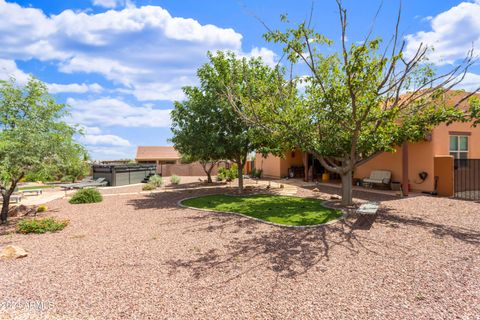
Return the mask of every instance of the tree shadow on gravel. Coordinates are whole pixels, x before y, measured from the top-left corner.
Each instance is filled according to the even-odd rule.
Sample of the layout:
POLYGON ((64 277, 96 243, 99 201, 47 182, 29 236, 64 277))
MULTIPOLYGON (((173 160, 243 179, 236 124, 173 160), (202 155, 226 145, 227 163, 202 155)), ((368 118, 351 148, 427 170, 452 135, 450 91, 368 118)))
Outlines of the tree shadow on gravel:
MULTIPOLYGON (((420 228, 439 237, 450 237, 471 244, 480 244, 480 235, 478 231, 422 220, 421 218, 401 216, 387 208, 382 208, 377 215, 352 215, 346 220, 315 228, 301 229, 290 229, 275 227, 271 230, 258 227, 259 221, 246 222, 241 218, 213 213, 192 219, 210 219, 214 221, 207 226, 188 231, 189 232, 209 232, 224 233, 224 250, 220 251, 212 249, 205 253, 199 253, 194 259, 174 259, 167 262, 173 273, 180 269, 185 269, 195 278, 211 275, 213 270, 231 275, 225 282, 235 279, 247 273, 266 268, 274 272, 280 277, 295 278, 313 269, 322 270, 324 262, 329 261, 332 254, 336 255, 339 251, 343 251, 342 255, 349 255, 354 256, 362 252, 370 254, 388 256, 381 248, 391 243, 391 239, 377 238, 368 235, 368 231, 374 225, 378 227, 401 228, 420 228), (248 237, 236 237, 235 233, 248 232, 248 237)), ((403 250, 399 244, 398 250, 403 250)), ((411 230, 412 235, 417 231, 411 230)))
MULTIPOLYGON (((250 272, 265 268, 272 271, 279 277, 294 278, 311 270, 322 270, 324 262, 328 261, 340 251, 342 255, 356 255, 361 252, 388 257, 383 248, 392 240, 370 234, 371 228, 419 228, 438 237, 450 237, 472 244, 480 244, 480 231, 453 226, 439 222, 431 221, 412 215, 404 215, 387 207, 382 207, 377 215, 371 216, 352 215, 346 220, 314 228, 300 229, 292 229, 265 225, 261 222, 227 213, 209 212, 181 215, 181 221, 187 221, 186 225, 172 225, 172 229, 184 234, 214 233, 223 242, 223 249, 208 249, 202 252, 201 246, 193 257, 174 259, 165 262, 170 266, 172 274, 179 270, 183 269, 197 279, 210 275, 215 271, 230 274, 227 282, 250 272)), ((189 210, 178 207, 177 202, 185 198, 217 193, 224 193, 225 189, 216 189, 172 192, 152 194, 138 199, 129 200, 128 204, 134 206, 136 210, 156 209, 189 210)), ((373 195, 366 200, 378 201, 378 195, 373 195)), ((392 200, 392 197, 380 195, 382 199, 392 200)), ((408 232, 415 235, 415 229, 408 232)))
POLYGON ((205 189, 179 190, 170 189, 167 191, 158 192, 147 194, 143 194, 142 197, 135 198, 128 200, 127 205, 133 206, 134 210, 162 209, 182 209, 178 205, 178 201, 182 200, 189 197, 193 197, 211 194, 221 193, 225 193, 225 189, 217 188, 213 188, 209 189, 205 189))
MULTIPOLYGON (((234 274, 228 281, 261 267, 265 267, 283 277, 294 278, 307 272, 322 262, 330 260, 330 250, 335 247, 340 247, 346 250, 352 255, 356 255, 362 248, 371 251, 363 246, 361 239, 354 231, 353 225, 349 222, 341 222, 316 228, 300 229, 290 229, 278 227, 271 227, 275 230, 255 230, 255 225, 261 222, 252 221, 246 225, 251 236, 239 239, 231 234, 231 230, 225 231, 225 227, 218 225, 206 227, 203 231, 222 232, 228 232, 227 240, 224 246, 226 250, 220 253, 213 249, 193 259, 176 259, 166 262, 172 269, 172 274, 180 268, 188 269, 193 277, 200 278, 204 275, 210 274, 213 269, 234 274), (245 270, 239 272, 238 265, 247 266, 245 270)), ((234 229, 234 233, 240 231, 234 229)))
POLYGON ((477 245, 480 244, 480 230, 477 230, 444 224, 432 221, 429 221, 418 216, 410 216, 400 215, 394 212, 390 212, 388 209, 384 209, 376 222, 378 224, 393 228, 408 227, 414 227, 423 229, 437 237, 448 237, 468 243, 477 245))

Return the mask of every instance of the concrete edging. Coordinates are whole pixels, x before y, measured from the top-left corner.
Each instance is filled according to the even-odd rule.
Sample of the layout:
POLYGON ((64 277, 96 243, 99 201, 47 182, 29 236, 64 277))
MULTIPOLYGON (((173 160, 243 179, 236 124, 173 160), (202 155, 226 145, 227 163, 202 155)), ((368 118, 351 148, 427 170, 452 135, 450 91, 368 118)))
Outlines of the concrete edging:
MULTIPOLYGON (((348 212, 344 209, 335 208, 329 203, 333 203, 334 201, 323 200, 323 204, 326 208, 343 211, 343 215, 338 218, 322 224, 299 226, 284 225, 264 220, 236 212, 221 211, 210 209, 199 208, 188 206, 181 203, 186 200, 199 198, 207 196, 218 195, 233 196, 231 197, 240 196, 245 196, 243 195, 236 195, 217 193, 213 193, 211 194, 206 194, 198 196, 191 197, 180 199, 182 200, 177 201, 177 205, 184 208, 192 209, 205 212, 224 213, 232 214, 254 220, 259 222, 278 227, 293 229, 304 229, 317 228, 332 224, 344 220, 348 216, 348 212)), ((294 197, 308 199, 314 199, 320 201, 322 200, 316 198, 310 197, 303 197, 292 195, 293 196, 288 195, 287 197, 294 197)), ((251 194, 254 195, 273 195, 266 193, 259 193, 257 194, 251 194)), ((284 195, 275 195, 278 196, 286 196, 284 195)))

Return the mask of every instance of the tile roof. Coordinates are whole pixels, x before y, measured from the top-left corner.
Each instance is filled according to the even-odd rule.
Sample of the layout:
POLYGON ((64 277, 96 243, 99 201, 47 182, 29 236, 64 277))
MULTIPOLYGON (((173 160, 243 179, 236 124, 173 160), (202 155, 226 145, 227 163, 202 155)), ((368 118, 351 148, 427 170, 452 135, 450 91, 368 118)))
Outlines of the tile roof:
POLYGON ((167 160, 180 159, 181 155, 175 150, 173 146, 137 146, 136 160, 161 160, 165 159, 167 160))

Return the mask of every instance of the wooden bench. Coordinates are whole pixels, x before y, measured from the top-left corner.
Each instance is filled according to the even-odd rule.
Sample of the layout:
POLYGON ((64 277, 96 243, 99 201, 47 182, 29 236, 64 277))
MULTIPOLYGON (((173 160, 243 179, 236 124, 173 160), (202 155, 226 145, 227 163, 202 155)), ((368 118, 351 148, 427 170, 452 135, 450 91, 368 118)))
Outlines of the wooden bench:
POLYGON ((23 190, 21 191, 24 195, 31 194, 40 195, 44 192, 43 191, 42 189, 29 189, 27 190, 23 190))
POLYGON ((391 173, 390 171, 380 170, 372 170, 369 177, 364 179, 363 180, 363 185, 372 187, 373 185, 377 185, 390 186, 391 177, 391 173))
MULTIPOLYGON (((22 197, 22 195, 11 195, 10 198, 10 202, 13 203, 19 203, 21 201, 22 197)), ((3 202, 3 197, 0 197, 0 203, 3 202)))

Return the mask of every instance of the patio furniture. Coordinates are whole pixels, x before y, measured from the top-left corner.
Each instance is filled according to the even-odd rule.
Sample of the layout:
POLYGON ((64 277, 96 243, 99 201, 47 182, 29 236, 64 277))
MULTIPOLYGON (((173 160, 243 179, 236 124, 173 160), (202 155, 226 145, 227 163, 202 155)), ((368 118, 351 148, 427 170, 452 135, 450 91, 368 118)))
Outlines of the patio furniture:
POLYGON ((42 189, 31 189, 27 190, 22 190, 22 193, 25 195, 33 194, 36 195, 40 195, 44 192, 43 191, 42 189))
POLYGON ((380 204, 377 202, 368 202, 361 205, 360 206, 357 210, 357 213, 364 215, 375 215, 377 212, 379 208, 380 204))
MULTIPOLYGON (((22 196, 21 194, 12 194, 10 197, 10 203, 17 203, 21 202, 22 196)), ((3 202, 3 197, 0 197, 0 203, 3 202)))
POLYGON ((99 178, 91 182, 89 182, 81 183, 80 186, 81 189, 86 188, 90 188, 106 186, 108 183, 105 178, 99 178))
POLYGON ((390 185, 391 177, 391 173, 390 171, 382 170, 373 170, 368 178, 363 179, 363 184, 366 186, 372 187, 375 185, 388 186, 390 185))
POLYGON ((66 190, 75 189, 91 188, 105 186, 109 183, 107 182, 105 178, 99 178, 93 181, 83 182, 61 185, 59 186, 66 190))

